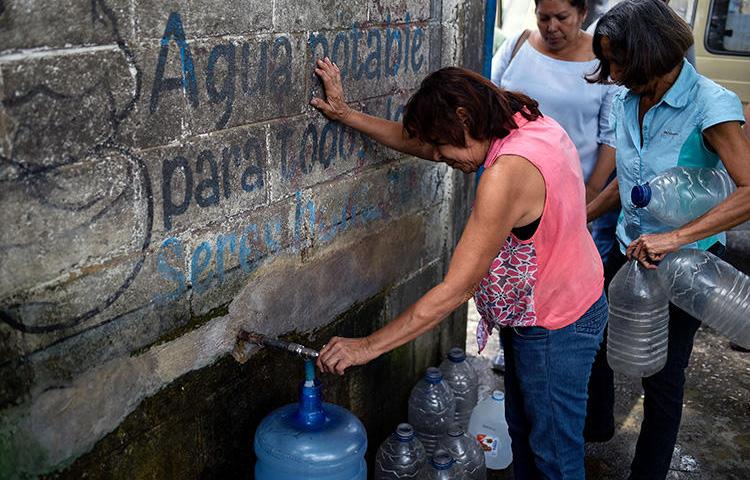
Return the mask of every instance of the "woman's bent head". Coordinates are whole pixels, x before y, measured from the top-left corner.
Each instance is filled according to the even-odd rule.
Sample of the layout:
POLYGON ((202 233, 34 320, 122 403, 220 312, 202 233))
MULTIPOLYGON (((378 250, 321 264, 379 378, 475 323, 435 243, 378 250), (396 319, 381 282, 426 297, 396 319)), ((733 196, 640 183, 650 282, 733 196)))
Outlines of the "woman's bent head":
POLYGON ((482 141, 505 137, 512 129, 519 128, 512 116, 519 112, 528 120, 534 120, 541 115, 536 101, 520 93, 503 90, 478 74, 465 69, 454 67, 446 67, 427 76, 422 82, 419 89, 412 95, 405 108, 403 124, 408 135, 433 145, 449 145, 459 147, 467 147, 467 138, 482 141))
POLYGON ((593 45, 594 53, 601 63, 597 72, 592 76, 592 80, 601 83, 615 82, 635 91, 642 89, 659 78, 669 73, 681 64, 688 48, 694 43, 690 26, 662 0, 625 0, 613 7, 599 20, 594 34, 593 45))

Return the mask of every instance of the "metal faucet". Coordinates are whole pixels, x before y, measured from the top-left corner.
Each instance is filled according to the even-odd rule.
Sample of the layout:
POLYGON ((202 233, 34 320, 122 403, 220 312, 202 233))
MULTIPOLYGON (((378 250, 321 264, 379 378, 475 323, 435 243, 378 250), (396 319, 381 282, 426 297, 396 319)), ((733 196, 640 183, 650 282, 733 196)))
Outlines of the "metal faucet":
POLYGON ((319 356, 319 352, 315 350, 299 344, 269 337, 255 332, 251 332, 241 329, 238 335, 238 339, 247 342, 254 343, 258 345, 266 346, 288 351, 307 360, 311 360, 315 359, 319 356))

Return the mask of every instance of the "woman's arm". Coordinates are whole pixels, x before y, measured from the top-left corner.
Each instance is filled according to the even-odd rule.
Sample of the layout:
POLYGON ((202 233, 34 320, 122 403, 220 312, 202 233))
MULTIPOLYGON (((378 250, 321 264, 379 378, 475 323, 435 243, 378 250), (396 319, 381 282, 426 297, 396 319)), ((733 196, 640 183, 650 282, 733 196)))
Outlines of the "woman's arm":
POLYGON ((597 160, 593 170, 586 184, 586 200, 587 204, 592 202, 600 193, 604 188, 615 169, 616 160, 615 139, 616 134, 615 129, 616 117, 613 116, 613 103, 616 95, 623 89, 615 85, 606 85, 602 87, 605 89, 598 113, 598 126, 597 141, 599 144, 597 160))
POLYGON ((344 99, 344 95, 339 68, 327 58, 317 60, 315 72, 323 83, 326 99, 313 98, 310 103, 317 108, 328 118, 342 123, 369 136, 379 143, 402 152, 430 160, 435 160, 435 149, 430 145, 408 136, 401 122, 396 122, 373 116, 351 109, 344 99))
POLYGON ((604 190, 589 203, 587 205, 587 222, 591 222, 607 212, 620 207, 619 183, 616 177, 604 190))
POLYGON ((731 121, 718 124, 703 130, 704 137, 717 153, 737 186, 737 190, 716 206, 700 217, 671 232, 660 234, 642 235, 627 248, 628 257, 637 258, 644 266, 655 268, 652 262, 660 260, 668 253, 676 250, 683 245, 694 242, 729 229, 750 219, 750 140, 743 134, 739 122, 731 121))
POLYGON ((597 162, 586 185, 586 200, 587 204, 594 200, 601 192, 605 186, 607 181, 615 170, 615 148, 605 144, 600 144, 599 147, 597 162))
POLYGON ((533 220, 532 216, 543 210, 545 189, 541 175, 530 162, 520 157, 502 155, 495 164, 483 173, 477 191, 474 207, 454 253, 445 279, 385 326, 367 337, 354 339, 334 337, 321 350, 317 365, 322 371, 341 374, 350 366, 363 364, 413 339, 432 328, 470 298, 515 224, 533 220))

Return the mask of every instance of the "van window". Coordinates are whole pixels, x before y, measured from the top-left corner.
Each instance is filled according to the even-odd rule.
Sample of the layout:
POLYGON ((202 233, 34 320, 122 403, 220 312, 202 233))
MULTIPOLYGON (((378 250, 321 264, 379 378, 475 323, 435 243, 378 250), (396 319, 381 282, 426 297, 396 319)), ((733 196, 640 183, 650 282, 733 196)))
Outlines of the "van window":
POLYGON ((737 55, 750 55, 750 0, 713 0, 710 8, 706 34, 706 48, 710 53, 737 55))
POLYGON ((668 4, 682 19, 692 27, 694 23, 695 17, 695 13, 697 4, 697 0, 671 0, 668 4))

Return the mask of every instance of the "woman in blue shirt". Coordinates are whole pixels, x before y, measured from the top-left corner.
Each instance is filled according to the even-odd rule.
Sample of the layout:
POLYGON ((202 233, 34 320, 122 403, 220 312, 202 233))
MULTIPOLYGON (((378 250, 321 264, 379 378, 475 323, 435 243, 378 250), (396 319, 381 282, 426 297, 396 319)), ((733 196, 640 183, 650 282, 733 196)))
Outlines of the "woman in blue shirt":
MULTIPOLYGON (((651 269, 667 253, 686 247, 723 251, 724 231, 750 219, 750 142, 742 133, 741 126, 744 121, 741 103, 736 95, 697 73, 683 57, 693 42, 690 27, 661 0, 626 0, 614 7, 600 19, 594 34, 594 51, 602 64, 592 80, 601 83, 615 82, 628 88, 613 99, 612 115, 615 137, 617 178, 587 207, 589 220, 619 204, 622 209, 616 231, 621 253, 651 269), (642 209, 636 209, 629 200, 632 186, 648 181, 664 170, 677 166, 725 167, 738 187, 735 193, 704 215, 677 229, 662 224, 642 209)), ((695 334, 701 322, 670 304, 668 359, 663 370, 642 380, 644 391, 644 417, 631 468, 631 479, 664 479, 667 474, 680 423, 685 375, 695 334)))

